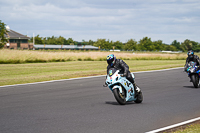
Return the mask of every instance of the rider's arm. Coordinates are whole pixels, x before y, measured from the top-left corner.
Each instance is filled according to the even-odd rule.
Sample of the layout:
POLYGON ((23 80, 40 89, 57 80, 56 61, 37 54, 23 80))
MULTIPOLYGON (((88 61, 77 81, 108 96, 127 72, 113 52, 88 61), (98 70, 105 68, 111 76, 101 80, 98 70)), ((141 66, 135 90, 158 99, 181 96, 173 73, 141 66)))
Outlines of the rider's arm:
POLYGON ((197 61, 198 65, 200 65, 200 60, 198 56, 196 55, 195 57, 197 61))
POLYGON ((124 75, 126 75, 126 77, 129 70, 129 66, 122 60, 120 60, 120 64, 122 68, 123 66, 124 71, 124 75))
POLYGON ((107 74, 110 72, 108 72, 110 68, 110 65, 108 65, 107 68, 107 74))
POLYGON ((185 72, 186 71, 188 62, 189 62, 189 58, 187 56, 186 62, 184 68, 185 72))
POLYGON ((187 65, 189 61, 189 58, 187 57, 185 65, 187 65))

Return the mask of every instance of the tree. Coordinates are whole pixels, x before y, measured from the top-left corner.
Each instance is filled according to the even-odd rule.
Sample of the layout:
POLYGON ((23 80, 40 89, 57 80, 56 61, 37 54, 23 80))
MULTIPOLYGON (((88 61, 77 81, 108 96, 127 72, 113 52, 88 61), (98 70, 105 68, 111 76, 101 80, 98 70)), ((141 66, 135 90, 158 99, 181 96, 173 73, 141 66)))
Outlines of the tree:
POLYGON ((117 41, 113 43, 112 42, 114 49, 117 49, 122 50, 123 46, 123 43, 119 41, 117 41))
POLYGON ((146 50, 152 51, 155 50, 155 46, 154 48, 152 41, 151 42, 151 38, 145 37, 144 38, 140 40, 138 45, 141 51, 142 49, 143 51, 146 50))
POLYGON ((75 41, 71 38, 68 38, 68 40, 65 40, 64 43, 65 45, 69 45, 73 43, 74 45, 75 41))
POLYGON ((128 40, 128 41, 124 46, 124 50, 137 50, 137 41, 136 41, 132 39, 128 40))
POLYGON ((176 51, 176 47, 172 45, 166 45, 165 48, 165 50, 170 51, 176 51))
POLYGON ((182 42, 180 47, 182 51, 186 51, 193 50, 193 45, 190 40, 186 39, 183 43, 182 42))
POLYGON ((181 46, 179 41, 178 43, 177 40, 175 40, 170 44, 173 46, 178 50, 181 50, 180 47, 181 46))
POLYGON ((43 38, 42 37, 38 37, 40 36, 38 35, 34 37, 35 41, 35 44, 43 44, 43 38))
POLYGON ((94 41, 90 40, 89 39, 88 45, 92 45, 93 46, 94 45, 94 41))
POLYGON ((106 39, 97 39, 97 40, 94 44, 94 46, 99 47, 101 48, 99 49, 113 49, 113 48, 112 45, 113 47, 112 43, 109 42, 109 39, 107 42, 106 39))
POLYGON ((167 45, 165 44, 163 44, 162 40, 160 40, 152 42, 155 49, 153 50, 156 51, 154 50, 159 51, 165 50, 165 49, 167 45))
POLYGON ((84 45, 92 45, 93 46, 94 45, 94 41, 90 40, 88 41, 82 40, 81 44, 84 45))
POLYGON ((8 43, 8 39, 5 37, 5 33, 6 35, 8 31, 7 30, 5 26, 7 25, 0 20, 0 48, 3 48, 6 43, 7 41, 8 43))
POLYGON ((192 42, 192 50, 198 52, 199 52, 200 48, 200 47, 199 43, 194 41, 190 41, 191 44, 192 42))

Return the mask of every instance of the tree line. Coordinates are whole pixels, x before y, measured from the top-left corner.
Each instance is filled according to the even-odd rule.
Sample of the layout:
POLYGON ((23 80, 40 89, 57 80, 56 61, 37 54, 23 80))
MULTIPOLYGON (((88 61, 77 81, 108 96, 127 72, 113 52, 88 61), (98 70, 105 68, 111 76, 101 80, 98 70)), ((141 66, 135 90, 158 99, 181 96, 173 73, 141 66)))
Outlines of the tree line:
MULTIPOLYGON (((54 36, 50 37, 41 37, 38 35, 34 37, 35 43, 36 44, 44 44, 49 45, 47 44, 62 45, 90 45, 98 47, 103 50, 117 49, 121 50, 130 51, 182 51, 184 52, 189 50, 193 50, 197 52, 199 52, 200 50, 200 43, 187 39, 183 42, 179 42, 176 40, 175 40, 170 44, 166 44, 161 41, 163 40, 152 41, 151 38, 147 37, 145 37, 139 40, 138 42, 133 39, 128 40, 126 43, 123 43, 119 41, 116 41, 116 42, 104 39, 97 39, 97 41, 90 40, 88 41, 82 40, 82 42, 79 42, 75 41, 71 38, 69 38, 67 39, 61 36, 57 37, 54 36)), ((33 42, 33 37, 31 37, 30 42, 33 42)))
MULTIPOLYGON (((133 39, 131 39, 124 43, 117 41, 116 42, 104 39, 97 39, 97 41, 90 40, 88 41, 82 40, 82 42, 79 42, 75 41, 71 38, 69 38, 67 39, 61 36, 57 37, 54 36, 50 37, 41 37, 38 35, 34 37, 35 43, 36 44, 43 44, 66 45, 90 45, 98 47, 103 50, 117 49, 121 50, 130 51, 163 51, 161 50, 170 51, 181 51, 186 52, 184 51, 192 50, 198 52, 200 52, 200 43, 187 39, 183 42, 179 42, 176 40, 175 40, 170 44, 166 44, 161 41, 163 40, 152 41, 151 38, 147 37, 145 37, 139 40, 138 42, 133 39)), ((7 41, 8 43, 8 38, 5 37, 8 31, 6 29, 6 24, 4 23, 0 20, 0 48, 3 48, 6 43, 7 41)), ((33 37, 31 37, 29 41, 29 42, 33 42, 33 37)))

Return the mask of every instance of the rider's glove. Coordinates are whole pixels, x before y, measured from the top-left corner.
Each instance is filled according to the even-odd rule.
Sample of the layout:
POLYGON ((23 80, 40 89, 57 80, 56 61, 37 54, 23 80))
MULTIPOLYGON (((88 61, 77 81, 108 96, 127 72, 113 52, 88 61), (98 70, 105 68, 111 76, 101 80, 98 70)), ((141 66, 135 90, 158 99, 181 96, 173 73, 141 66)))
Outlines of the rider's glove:
POLYGON ((104 83, 103 87, 107 87, 108 85, 105 81, 105 85, 104 83))
POLYGON ((187 68, 188 67, 184 66, 184 71, 187 72, 187 68))
POLYGON ((123 77, 126 77, 127 75, 127 73, 125 73, 124 72, 123 77))
POLYGON ((197 66, 197 70, 199 70, 200 68, 200 66, 197 66))
POLYGON ((187 72, 187 68, 184 68, 184 71, 187 72))

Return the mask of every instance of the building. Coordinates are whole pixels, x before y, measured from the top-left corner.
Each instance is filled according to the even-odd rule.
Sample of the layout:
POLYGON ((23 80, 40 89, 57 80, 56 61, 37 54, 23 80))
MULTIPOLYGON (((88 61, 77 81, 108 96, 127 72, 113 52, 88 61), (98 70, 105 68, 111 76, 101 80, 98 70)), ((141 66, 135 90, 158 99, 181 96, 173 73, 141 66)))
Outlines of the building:
POLYGON ((33 45, 28 43, 28 41, 30 38, 17 32, 10 29, 9 26, 6 26, 6 28, 8 31, 5 35, 6 38, 8 38, 8 42, 4 47, 4 48, 13 49, 33 49, 33 45))
POLYGON ((34 49, 39 50, 39 49, 46 50, 44 49, 49 50, 53 50, 51 49, 59 50, 57 49, 64 50, 99 50, 99 48, 94 46, 88 45, 48 45, 42 44, 44 45, 34 45, 34 49))
POLYGON ((17 32, 10 29, 9 26, 6 26, 6 28, 8 32, 5 34, 4 34, 7 39, 8 37, 8 42, 4 47, 4 48, 13 49, 31 49, 40 50, 38 49, 46 50, 44 49, 49 50, 59 50, 57 49, 64 50, 99 50, 99 48, 94 46, 88 45, 83 45, 80 43, 77 44, 79 45, 45 45, 47 44, 39 45, 40 44, 34 45, 33 43, 29 43, 28 41, 30 38, 17 32))

